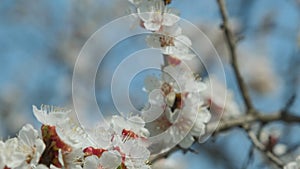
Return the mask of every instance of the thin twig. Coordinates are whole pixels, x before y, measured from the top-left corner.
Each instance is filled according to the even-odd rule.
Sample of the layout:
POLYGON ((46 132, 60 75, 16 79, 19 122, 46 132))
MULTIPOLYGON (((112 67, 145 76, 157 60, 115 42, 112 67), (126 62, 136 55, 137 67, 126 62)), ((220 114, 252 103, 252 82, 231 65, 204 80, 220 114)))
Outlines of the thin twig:
MULTIPOLYGON (((250 149, 249 147, 249 152, 246 160, 242 168, 244 169, 248 168, 248 167, 250 164, 254 159, 254 154, 255 146, 251 141, 250 149)), ((257 138, 259 138, 259 136, 261 133, 266 123, 261 123, 263 124, 259 124, 259 126, 258 130, 256 134, 257 138)))
POLYGON ((247 114, 239 119, 232 120, 226 123, 221 124, 217 129, 218 132, 225 129, 232 128, 232 126, 239 126, 243 128, 247 133, 254 146, 259 150, 264 153, 266 157, 280 168, 284 166, 283 162, 271 152, 266 150, 265 146, 260 142, 255 134, 251 129, 250 124, 257 121, 260 122, 265 123, 269 121, 275 121, 279 120, 288 121, 297 120, 289 117, 289 115, 282 116, 282 113, 278 113, 270 115, 264 115, 259 113, 255 111, 249 94, 245 83, 243 79, 239 70, 238 65, 236 49, 236 41, 229 27, 228 22, 228 16, 224 0, 217 0, 221 15, 223 21, 222 28, 224 32, 227 42, 231 56, 231 60, 233 69, 237 80, 238 86, 243 97, 246 107, 247 114))
POLYGON ((254 144, 251 144, 249 150, 248 149, 248 154, 242 167, 242 169, 247 169, 249 165, 253 160, 254 148, 254 144))
POLYGON ((244 128, 247 132, 248 137, 250 138, 254 146, 259 150, 265 154, 268 159, 274 163, 277 167, 282 168, 283 168, 284 164, 284 162, 279 158, 271 152, 267 150, 266 149, 265 145, 261 143, 259 139, 257 137, 255 133, 248 128, 244 127, 244 128))
MULTIPOLYGON (((217 0, 221 15, 223 21, 222 28, 224 31, 224 32, 227 42, 231 56, 231 60, 234 72, 235 73, 239 88, 243 97, 247 110, 253 110, 253 106, 251 101, 250 96, 246 87, 246 85, 242 77, 238 67, 237 55, 236 48, 236 41, 233 36, 232 32, 229 27, 228 22, 228 16, 224 0, 217 0)), ((252 111, 247 111, 250 113, 252 113, 252 111)))
POLYGON ((283 116, 287 115, 288 114, 288 110, 292 107, 296 99, 296 93, 293 93, 292 95, 288 100, 286 104, 282 110, 283 111, 281 111, 283 116))
POLYGON ((152 155, 150 158, 149 163, 152 164, 161 159, 163 159, 168 158, 171 154, 180 150, 184 150, 178 146, 176 146, 167 151, 166 152, 155 155, 152 155))
POLYGON ((222 120, 219 124, 214 123, 208 124, 207 129, 208 132, 212 132, 216 133, 224 131, 231 129, 235 127, 241 127, 246 124, 250 124, 256 122, 266 123, 278 121, 282 121, 288 123, 300 123, 300 117, 298 116, 292 115, 292 113, 289 113, 283 117, 281 112, 277 113, 269 114, 262 114, 261 112, 257 112, 254 114, 248 114, 244 116, 241 116, 234 118, 226 120, 222 120), (217 128, 214 126, 218 125, 218 127, 217 128))
POLYGON ((179 146, 176 146, 174 147, 168 151, 165 152, 157 155, 152 156, 149 161, 150 164, 152 164, 161 159, 167 158, 172 154, 175 152, 180 151, 182 151, 184 153, 190 152, 195 154, 199 154, 200 153, 196 150, 191 148, 185 149, 184 149, 179 146))

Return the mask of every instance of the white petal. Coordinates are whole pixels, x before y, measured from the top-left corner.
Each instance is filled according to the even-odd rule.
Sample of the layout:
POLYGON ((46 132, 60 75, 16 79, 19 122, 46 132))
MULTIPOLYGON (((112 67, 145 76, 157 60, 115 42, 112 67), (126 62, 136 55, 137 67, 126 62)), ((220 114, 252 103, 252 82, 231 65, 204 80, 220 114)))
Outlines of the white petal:
POLYGON ((6 153, 6 166, 10 168, 15 168, 19 166, 25 161, 26 155, 26 154, 21 153, 17 151, 18 142, 17 138, 10 138, 12 139, 8 139, 5 143, 5 148, 4 152, 6 153))
POLYGON ((56 131, 59 137, 67 144, 75 148, 83 147, 85 145, 87 138, 88 137, 86 133, 81 127, 70 120, 68 120, 64 123, 61 123, 56 126, 56 131))
POLYGON ((150 31, 158 31, 160 29, 161 25, 161 23, 157 21, 153 21, 151 20, 149 21, 145 21, 144 24, 145 28, 150 31))
POLYGON ((128 120, 131 124, 132 128, 137 131, 138 131, 145 126, 145 122, 144 121, 141 117, 137 116, 133 116, 128 119, 128 120))
POLYGON ((99 158, 97 156, 91 155, 93 156, 90 156, 86 158, 85 159, 84 165, 83 169, 97 169, 99 165, 99 158))
POLYGON ((174 39, 176 39, 174 43, 175 43, 175 47, 176 46, 179 48, 186 48, 191 46, 192 44, 191 40, 186 36, 182 35, 178 36, 174 39))
POLYGON ((37 107, 33 105, 33 111, 34 115, 37 119, 37 120, 43 124, 47 123, 46 117, 47 119, 46 115, 47 116, 46 112, 43 111, 38 109, 37 107))
POLYGON ((97 146, 96 144, 97 147, 107 148, 111 145, 112 133, 107 129, 103 127, 99 127, 93 132, 94 134, 92 136, 96 142, 97 146))
POLYGON ((59 123, 65 122, 68 118, 70 111, 61 110, 57 108, 59 110, 56 110, 52 107, 47 105, 43 105, 40 110, 35 106, 33 106, 33 111, 34 115, 37 119, 39 121, 43 124, 55 126, 56 125, 59 123), (60 119, 64 119, 63 121, 60 119))
POLYGON ((35 146, 36 150, 36 154, 34 158, 32 159, 32 163, 33 163, 37 164, 40 159, 40 158, 46 147, 43 141, 44 140, 39 139, 37 141, 36 139, 35 146))
POLYGON ((142 10, 139 8, 136 10, 138 11, 138 15, 143 22, 145 22, 149 20, 151 16, 151 13, 147 12, 145 13, 140 11, 142 10))
POLYGON ((179 18, 177 15, 178 12, 173 9, 168 9, 168 10, 164 12, 163 17, 163 25, 170 26, 172 26, 180 20, 180 16, 179 18))
POLYGON ((178 36, 182 34, 182 28, 176 24, 177 25, 169 26, 163 26, 162 28, 162 32, 160 33, 165 34, 169 36, 174 37, 178 36))
POLYGON ((197 119, 198 119, 202 122, 206 123, 210 121, 211 117, 211 113, 206 109, 208 108, 201 108, 199 111, 197 119))
POLYGON ((181 110, 175 109, 173 113, 170 109, 167 109, 165 112, 166 116, 170 123, 174 123, 177 119, 178 115, 179 114, 181 110))
POLYGON ((155 120, 156 119, 161 116, 164 111, 165 104, 164 102, 164 98, 161 91, 157 89, 158 90, 153 90, 153 91, 149 93, 148 99, 149 105, 146 110, 142 110, 142 115, 143 119, 147 122, 151 122, 155 120))
POLYGON ((189 148, 194 142, 195 141, 192 135, 189 134, 179 143, 180 147, 181 147, 185 149, 189 148))
POLYGON ((298 169, 297 164, 296 162, 292 162, 288 163, 288 164, 284 166, 284 169, 298 169))
POLYGON ((50 167, 50 169, 61 169, 51 164, 50 167))
POLYGON ((176 93, 174 92, 170 92, 165 98, 165 100, 166 104, 170 107, 172 107, 175 101, 176 97, 176 93))
POLYGON ((137 116, 133 116, 128 119, 127 120, 122 117, 118 116, 113 116, 111 122, 113 128, 117 133, 121 134, 121 133, 123 129, 130 130, 139 135, 142 135, 142 130, 144 127, 145 123, 143 119, 141 117, 137 116))
POLYGON ((190 130, 191 134, 192 135, 196 137, 200 137, 204 135, 205 133, 205 125, 202 123, 198 123, 196 122, 193 127, 191 131, 190 130))
POLYGON ((33 128, 32 125, 28 124, 27 124, 22 127, 22 128, 19 132, 18 138, 25 144, 29 146, 33 147, 38 136, 38 131, 33 128))
POLYGON ((39 164, 38 166, 33 169, 50 169, 48 167, 42 164, 39 164))
POLYGON ((114 169, 121 165, 122 160, 121 157, 120 153, 116 151, 112 151, 108 152, 105 152, 101 155, 100 160, 100 165, 105 169, 114 169))
POLYGON ((278 144, 277 143, 273 149, 274 154, 278 156, 280 156, 284 154, 285 152, 286 154, 287 149, 287 145, 283 144, 279 144, 281 143, 278 144))

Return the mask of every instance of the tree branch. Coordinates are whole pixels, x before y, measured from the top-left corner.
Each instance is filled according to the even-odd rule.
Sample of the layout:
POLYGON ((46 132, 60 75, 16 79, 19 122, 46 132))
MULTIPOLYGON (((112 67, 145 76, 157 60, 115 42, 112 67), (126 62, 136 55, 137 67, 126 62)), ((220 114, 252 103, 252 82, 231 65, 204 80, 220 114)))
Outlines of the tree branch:
MULTIPOLYGON (((265 154, 265 156, 280 168, 284 167, 284 162, 283 162, 275 155, 271 152, 266 150, 265 145, 262 144, 257 137, 254 132, 250 130, 250 128, 251 124, 255 122, 259 122, 264 124, 277 121, 282 121, 288 123, 300 123, 300 117, 293 115, 290 113, 284 114, 281 112, 276 113, 272 114, 263 114, 259 112, 255 112, 257 113, 250 114, 248 113, 247 115, 238 117, 234 119, 229 119, 226 121, 221 121, 218 126, 214 133, 214 134, 231 129, 235 127, 240 127, 244 129, 247 132, 248 136, 255 147, 263 153, 265 154)), ((208 132, 212 132, 215 128, 215 124, 209 124, 207 127, 208 132)))
MULTIPOLYGON (((265 145, 262 144, 257 137, 254 132, 250 130, 250 128, 251 124, 255 122, 259 122, 264 124, 272 122, 281 121, 288 123, 299 123, 300 125, 300 117, 293 115, 289 113, 283 116, 281 112, 270 114, 263 114, 260 112, 256 112, 252 114, 248 114, 244 116, 237 117, 233 119, 224 120, 219 123, 217 128, 215 130, 215 127, 216 123, 214 123, 208 124, 207 128, 207 132, 213 133, 215 134, 229 130, 235 127, 240 127, 246 131, 251 141, 256 148, 265 154, 265 156, 269 158, 273 163, 282 168, 284 164, 278 157, 271 152, 266 150, 265 145)), ((180 151, 186 152, 188 151, 196 153, 193 149, 183 149, 178 146, 177 146, 164 153, 154 156, 153 155, 150 159, 150 163, 152 164, 158 160, 163 158, 167 158, 169 156, 173 153, 182 150, 180 151)))
POLYGON ((275 155, 272 152, 267 150, 264 144, 261 143, 260 140, 259 140, 254 132, 250 130, 250 128, 244 126, 243 128, 247 131, 248 136, 252 142, 255 147, 262 152, 264 152, 264 153, 268 159, 274 163, 277 167, 282 168, 283 168, 284 164, 284 162, 275 155))
POLYGON ((222 28, 224 31, 228 46, 231 56, 231 63, 237 80, 238 86, 243 97, 246 107, 247 112, 245 116, 226 122, 221 122, 219 126, 216 131, 216 132, 228 129, 234 126, 239 126, 243 128, 247 133, 254 146, 259 150, 264 153, 266 157, 280 168, 284 166, 283 162, 271 152, 266 150, 265 146, 262 144, 251 129, 250 124, 253 122, 259 122, 266 123, 272 121, 282 120, 288 122, 296 121, 294 122, 300 122, 300 118, 295 118, 288 114, 279 113, 268 115, 264 115, 256 111, 253 106, 252 102, 245 83, 243 79, 239 70, 238 65, 236 47, 236 41, 229 27, 228 22, 228 16, 224 0, 217 0, 221 16, 223 21, 222 28))
POLYGON ((246 124, 248 125, 255 122, 268 123, 270 122, 281 121, 288 123, 300 123, 300 117, 293 115, 290 114, 292 113, 285 114, 287 115, 282 115, 282 112, 270 114, 263 114, 259 112, 254 113, 256 114, 249 114, 231 119, 220 121, 217 128, 215 127, 216 125, 216 123, 214 123, 208 124, 207 129, 208 132, 212 132, 216 133, 224 131, 231 129, 235 127, 244 127, 242 126, 246 124))
POLYGON ((161 159, 163 159, 168 158, 171 154, 180 150, 182 149, 178 146, 176 146, 171 149, 163 153, 155 155, 152 155, 149 160, 149 164, 151 165, 155 163, 157 161, 161 159))
POLYGON ((190 152, 197 154, 199 153, 195 150, 191 148, 187 149, 184 149, 179 146, 176 146, 174 147, 168 151, 157 155, 155 155, 151 157, 150 158, 149 163, 152 164, 161 159, 166 158, 167 158, 173 153, 181 150, 183 153, 190 152))
MULTIPOLYGON (((224 31, 230 54, 231 54, 231 60, 234 72, 235 73, 239 88, 243 97, 247 110, 253 110, 253 106, 251 101, 250 96, 247 90, 246 85, 242 77, 238 68, 237 56, 236 49, 236 41, 233 36, 232 32, 229 27, 228 22, 228 16, 224 0, 217 0, 221 15, 223 22, 222 26, 221 26, 224 31)), ((247 112, 251 113, 253 112, 249 111, 247 112)))
MULTIPOLYGON (((269 114, 265 114, 256 110, 253 106, 250 96, 248 92, 247 87, 243 79, 239 70, 238 65, 236 47, 236 40, 233 35, 229 27, 228 16, 224 0, 217 0, 223 22, 222 26, 228 46, 231 57, 231 62, 238 85, 240 91, 242 95, 246 108, 246 114, 242 116, 236 117, 232 119, 221 120, 220 122, 211 123, 207 125, 207 132, 215 134, 221 132, 231 129, 235 127, 239 127, 243 129, 247 134, 254 147, 260 151, 273 163, 277 166, 281 168, 284 166, 284 162, 270 151, 266 147, 263 143, 261 143, 256 134, 251 130, 251 126, 255 123, 260 123, 264 124, 277 121, 280 121, 288 123, 300 123, 300 117, 296 116, 286 111, 289 110, 285 108, 277 113, 269 114)), ((173 148, 167 152, 154 156, 153 155, 149 162, 153 163, 159 159, 168 157, 171 154, 176 151, 182 150, 185 151, 191 151, 189 150, 184 150, 177 146, 173 148)), ((286 107, 288 107, 293 103, 294 97, 288 102, 286 107)))

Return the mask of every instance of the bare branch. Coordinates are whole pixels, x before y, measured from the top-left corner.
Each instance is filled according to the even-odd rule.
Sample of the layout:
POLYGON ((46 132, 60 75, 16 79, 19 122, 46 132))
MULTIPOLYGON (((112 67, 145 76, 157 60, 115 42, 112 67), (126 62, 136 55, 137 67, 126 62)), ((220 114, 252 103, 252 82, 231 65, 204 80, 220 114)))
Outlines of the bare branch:
POLYGON ((282 110, 283 111, 281 111, 283 116, 287 115, 288 114, 288 110, 291 108, 294 103, 296 99, 296 93, 293 93, 291 97, 288 99, 286 104, 282 110))
POLYGON ((241 93, 246 106, 247 114, 239 118, 231 120, 227 122, 222 122, 217 129, 217 131, 225 130, 233 127, 234 126, 239 126, 243 128, 247 133, 254 146, 259 150, 264 153, 265 156, 276 165, 281 168, 285 165, 283 162, 271 152, 266 149, 265 147, 259 140, 255 134, 251 129, 250 124, 254 122, 259 122, 264 123, 281 120, 283 121, 290 122, 294 121, 296 122, 300 122, 300 118, 292 117, 284 113, 279 113, 268 115, 264 115, 255 111, 249 94, 245 83, 242 77, 238 67, 236 47, 236 41, 229 27, 228 22, 228 16, 224 0, 217 0, 221 15, 223 21, 222 28, 224 32, 227 42, 231 56, 231 62, 238 84, 241 93))
POLYGON ((171 154, 180 150, 183 150, 178 146, 176 146, 174 147, 168 151, 157 155, 155 155, 151 157, 150 158, 149 163, 152 164, 161 159, 168 158, 171 154))
MULTIPOLYGON (((247 110, 253 110, 253 106, 248 92, 244 81, 238 68, 237 56, 236 49, 236 41, 233 36, 232 32, 229 27, 228 22, 228 16, 224 0, 217 0, 221 15, 223 22, 222 26, 221 26, 224 31, 230 54, 231 54, 231 60, 234 72, 235 73, 239 88, 243 97, 247 110)), ((249 111, 247 112, 251 113, 253 112, 249 111)))
MULTIPOLYGON (((246 108, 246 114, 241 116, 226 120, 223 119, 220 123, 216 122, 207 125, 207 132, 216 134, 236 127, 239 127, 246 132, 253 146, 260 151, 273 163, 280 168, 284 167, 284 162, 278 157, 268 150, 264 144, 260 142, 257 135, 251 130, 251 126, 256 123, 266 124, 272 122, 281 121, 289 124, 294 123, 300 123, 300 117, 296 116, 291 113, 287 112, 289 107, 293 104, 295 98, 293 97, 288 101, 286 107, 280 111, 272 114, 266 114, 262 112, 257 111, 253 106, 247 87, 242 77, 238 67, 237 55, 236 48, 237 38, 234 37, 232 32, 229 27, 228 16, 224 0, 217 0, 219 7, 223 23, 222 26, 226 39, 231 57, 232 66, 237 80, 238 86, 243 98, 246 108)), ((184 152, 189 151, 193 152, 193 150, 184 150, 177 146, 167 152, 152 157, 150 161, 152 164, 159 159, 167 157, 174 152, 182 150, 184 152)), ((249 153, 252 154, 252 152, 249 153)))
POLYGON ((264 144, 262 144, 253 131, 249 130, 249 128, 245 127, 244 128, 247 132, 248 136, 251 140, 254 146, 259 150, 265 154, 268 159, 274 163, 277 167, 282 168, 284 166, 284 162, 281 160, 275 155, 270 151, 267 150, 264 144))
MULTIPOLYGON (((281 112, 277 113, 269 114, 263 114, 259 112, 254 113, 256 114, 250 114, 243 116, 238 117, 220 122, 215 132, 216 133, 224 131, 231 129, 235 127, 241 127, 246 124, 250 124, 256 122, 266 123, 278 121, 282 121, 288 123, 300 123, 300 117, 293 115, 291 114, 293 113, 288 113, 285 115, 283 117, 281 112)), ((215 129, 215 123, 214 123, 207 125, 207 130, 211 132, 215 129)))
POLYGON ((191 148, 185 149, 184 149, 179 146, 176 146, 174 147, 168 151, 157 155, 152 156, 149 161, 150 164, 152 164, 161 159, 167 158, 172 154, 175 152, 180 151, 182 151, 184 153, 190 152, 196 154, 200 153, 196 150, 191 148))

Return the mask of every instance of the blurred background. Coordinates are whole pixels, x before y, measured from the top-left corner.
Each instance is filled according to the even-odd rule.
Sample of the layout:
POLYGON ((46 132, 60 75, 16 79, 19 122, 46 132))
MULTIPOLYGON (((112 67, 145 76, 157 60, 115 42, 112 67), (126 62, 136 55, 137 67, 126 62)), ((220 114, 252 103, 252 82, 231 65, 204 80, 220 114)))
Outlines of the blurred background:
MULTIPOLYGON (((72 74, 77 57, 86 40, 102 26, 113 20, 130 13, 130 4, 124 0, 88 0, 84 1, 78 0, 27 1, 5 0, 0 0, 0 138, 6 139, 14 135, 24 124, 29 123, 33 124, 38 128, 40 124, 34 119, 32 112, 32 105, 48 104, 73 109, 72 96, 72 74)), ((273 113, 283 108, 289 98, 293 95, 299 95, 300 61, 300 0, 254 0, 250 1, 238 0, 227 0, 227 4, 232 28, 240 40, 238 45, 239 63, 241 67, 241 71, 246 81, 256 108, 267 113, 273 113)), ((232 130, 212 137, 202 145, 193 145, 199 154, 188 153, 184 155, 180 152, 173 154, 168 164, 170 168, 175 168, 173 164, 180 163, 179 168, 190 168, 194 169, 205 168, 221 169, 226 168, 272 168, 259 153, 254 152, 255 154, 249 165, 249 150, 251 146, 246 134, 237 128, 232 130)), ((227 86, 233 93, 235 100, 240 105, 241 115, 243 108, 232 70, 228 65, 230 61, 222 33, 219 28, 221 22, 218 8, 216 2, 211 0, 173 0, 171 6, 179 10, 182 18, 186 19, 199 27, 210 39, 215 46, 225 66, 227 86)), ((280 155, 287 161, 294 159, 295 155, 300 154, 300 137, 299 133, 300 125, 286 125, 282 123, 277 123, 266 127, 266 132, 273 132, 280 133, 280 142, 287 146, 288 154, 284 153, 280 155)), ((105 79, 96 78, 96 94, 98 101, 106 105, 111 105, 111 100, 107 95, 110 89, 100 83, 105 79)), ((300 115, 300 99, 298 96, 289 111, 300 115)), ((192 38, 194 44, 201 45, 201 41, 192 38)), ((122 48, 115 50, 115 56, 122 52, 122 48)))

